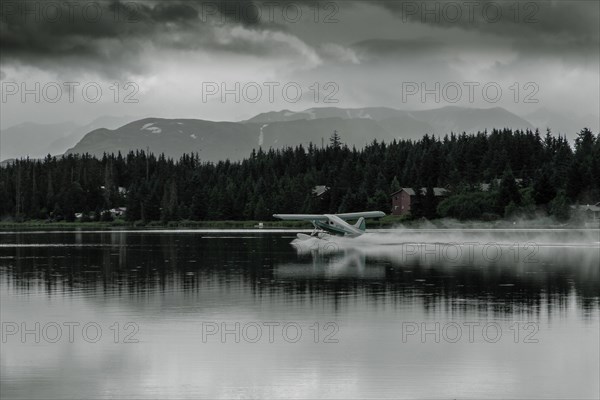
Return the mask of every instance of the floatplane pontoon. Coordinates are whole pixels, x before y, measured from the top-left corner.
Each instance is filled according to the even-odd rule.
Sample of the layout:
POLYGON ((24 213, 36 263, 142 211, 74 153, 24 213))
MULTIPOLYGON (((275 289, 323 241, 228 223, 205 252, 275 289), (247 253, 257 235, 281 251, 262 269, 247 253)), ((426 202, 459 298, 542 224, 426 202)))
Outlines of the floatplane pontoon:
POLYGON ((356 237, 362 235, 366 229, 366 224, 365 220, 369 218, 377 218, 384 217, 386 214, 380 211, 369 211, 362 212, 335 214, 274 214, 273 217, 283 220, 305 221, 309 221, 313 224, 314 228, 313 232, 309 235, 298 233, 298 239, 305 240, 314 237, 322 239, 326 239, 328 235, 334 235, 352 237, 356 237), (358 220, 353 226, 346 221, 358 220))

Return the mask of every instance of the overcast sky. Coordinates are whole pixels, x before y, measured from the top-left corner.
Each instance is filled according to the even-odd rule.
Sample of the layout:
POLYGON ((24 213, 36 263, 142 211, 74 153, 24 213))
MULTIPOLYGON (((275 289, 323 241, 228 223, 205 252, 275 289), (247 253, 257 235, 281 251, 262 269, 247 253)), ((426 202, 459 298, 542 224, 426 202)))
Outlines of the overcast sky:
POLYGON ((110 1, 2 1, 0 26, 2 98, 1 117, 3 128, 25 121, 46 122, 71 121, 88 122, 102 115, 117 115, 198 118, 216 120, 243 120, 263 111, 329 106, 347 107, 386 106, 402 109, 428 109, 448 105, 479 107, 503 107, 522 116, 543 107, 577 118, 590 114, 597 117, 600 106, 599 19, 600 1, 413 1, 294 1, 274 0, 270 2, 233 1, 146 1, 137 3, 110 1), (222 88, 230 90, 223 99, 222 88))

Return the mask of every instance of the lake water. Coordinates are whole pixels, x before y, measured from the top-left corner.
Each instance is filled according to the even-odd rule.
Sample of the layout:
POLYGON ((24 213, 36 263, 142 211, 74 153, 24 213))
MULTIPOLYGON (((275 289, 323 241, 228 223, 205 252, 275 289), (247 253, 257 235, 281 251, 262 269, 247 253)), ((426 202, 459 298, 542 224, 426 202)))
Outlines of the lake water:
POLYGON ((157 231, 0 233, 0 315, 2 323, 0 362, 0 398, 237 398, 241 397, 346 398, 598 398, 600 394, 600 262, 599 231, 407 231, 372 233, 356 241, 340 240, 323 247, 321 243, 304 243, 308 249, 291 247, 294 232, 157 231))

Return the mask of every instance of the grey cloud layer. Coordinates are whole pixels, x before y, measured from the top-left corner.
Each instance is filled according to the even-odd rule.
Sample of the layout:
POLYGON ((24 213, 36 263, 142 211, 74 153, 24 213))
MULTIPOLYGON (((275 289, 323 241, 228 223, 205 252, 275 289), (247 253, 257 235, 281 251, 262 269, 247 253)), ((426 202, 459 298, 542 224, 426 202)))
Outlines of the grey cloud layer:
MULTIPOLYGON (((258 30, 285 31, 286 27, 268 20, 264 12, 260 19, 252 11, 256 9, 265 10, 263 3, 249 0, 205 1, 201 0, 171 1, 162 0, 132 3, 119 1, 83 2, 51 2, 63 6, 60 22, 53 22, 43 18, 36 22, 34 14, 22 12, 23 2, 6 0, 2 4, 0 27, 2 63, 24 63, 48 68, 81 66, 94 69, 113 72, 123 69, 141 73, 145 67, 134 60, 148 42, 158 48, 179 49, 201 49, 264 56, 276 51, 255 41, 249 42, 240 37, 223 40, 215 30, 215 26, 241 25, 249 29, 258 30), (102 8, 102 18, 85 19, 81 11, 89 3, 102 8), (77 4, 71 19, 67 4, 77 4)), ((409 55, 439 49, 443 42, 428 38, 405 40, 370 37, 369 24, 378 23, 365 16, 362 26, 344 24, 343 12, 353 12, 353 5, 363 4, 376 5, 398 15, 398 24, 410 22, 449 30, 443 39, 447 43, 456 34, 451 29, 514 39, 514 49, 523 53, 532 52, 548 54, 559 54, 564 51, 574 57, 597 53, 599 44, 598 23, 599 3, 594 1, 522 2, 482 0, 471 2, 410 1, 406 0, 390 1, 389 0, 334 2, 341 8, 340 21, 335 28, 363 32, 365 39, 356 44, 357 51, 372 55, 400 52, 409 55), (502 15, 495 23, 484 17, 483 9, 493 19, 498 7, 502 15), (453 20, 457 8, 463 15, 457 21, 453 20), (519 14, 515 14, 515 4, 519 4, 519 14), (426 15, 424 10, 438 10, 426 15), (454 8, 446 8, 452 3, 454 8)), ((282 6, 292 3, 305 7, 313 3, 309 0, 296 1, 280 0, 275 2, 282 6)), ((28 2, 30 7, 42 9, 49 1, 28 2)), ((314 28, 322 31, 326 39, 327 24, 317 24, 314 28)))
POLYGON ((247 1, 234 2, 228 1, 225 7, 220 2, 182 1, 171 1, 126 2, 116 1, 61 2, 41 1, 24 2, 7 0, 2 2, 0 22, 0 49, 2 56, 2 64, 17 63, 47 68, 65 67, 75 68, 79 67, 96 69, 102 72, 114 73, 123 68, 136 72, 143 72, 144 66, 134 60, 148 43, 160 48, 179 49, 184 50, 202 48, 235 52, 251 52, 255 50, 260 54, 260 49, 241 45, 233 41, 219 42, 215 36, 214 26, 222 25, 221 21, 229 21, 239 25, 250 27, 257 25, 257 19, 247 18, 245 13, 235 14, 235 7, 240 7, 240 2, 248 5, 247 1), (202 9, 206 12, 203 18, 202 9))
POLYGON ((598 43, 598 14, 600 5, 598 1, 582 0, 536 1, 484 0, 462 1, 437 1, 429 0, 423 1, 401 0, 394 1, 376 0, 382 6, 401 16, 403 20, 423 23, 431 25, 449 28, 456 27, 467 30, 473 30, 505 36, 518 37, 525 41, 531 40, 537 37, 546 35, 556 38, 563 37, 578 40, 594 40, 598 43), (531 36, 521 36, 526 34, 531 36))

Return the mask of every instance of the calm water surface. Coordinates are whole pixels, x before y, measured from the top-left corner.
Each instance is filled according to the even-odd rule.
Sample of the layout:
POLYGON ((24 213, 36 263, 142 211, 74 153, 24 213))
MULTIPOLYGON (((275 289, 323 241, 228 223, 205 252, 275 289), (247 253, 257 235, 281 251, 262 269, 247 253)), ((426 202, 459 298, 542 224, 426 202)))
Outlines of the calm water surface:
POLYGON ((350 398, 599 398, 600 284, 599 230, 542 232, 426 231, 374 236, 353 250, 347 243, 332 252, 299 253, 292 247, 293 233, 171 231, 153 232, 56 232, 0 233, 0 313, 3 333, 0 356, 0 394, 2 398, 237 398, 241 397, 350 398), (474 257, 460 259, 437 245, 458 240, 498 239, 504 258, 481 254, 475 246, 474 257), (416 236, 433 247, 418 250, 405 244, 416 236), (400 235, 407 236, 404 243, 397 242, 400 235), (527 244, 536 243, 534 252, 527 244))

